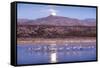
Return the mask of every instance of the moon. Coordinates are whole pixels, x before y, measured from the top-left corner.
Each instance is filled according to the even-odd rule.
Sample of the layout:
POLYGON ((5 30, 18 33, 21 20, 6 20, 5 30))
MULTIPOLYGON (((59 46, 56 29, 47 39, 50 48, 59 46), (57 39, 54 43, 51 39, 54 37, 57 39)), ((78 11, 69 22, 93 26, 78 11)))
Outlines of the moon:
POLYGON ((52 12, 51 15, 56 16, 56 12, 52 12))
POLYGON ((49 9, 51 15, 55 16, 56 14, 57 16, 56 12, 57 11, 53 9, 49 9))

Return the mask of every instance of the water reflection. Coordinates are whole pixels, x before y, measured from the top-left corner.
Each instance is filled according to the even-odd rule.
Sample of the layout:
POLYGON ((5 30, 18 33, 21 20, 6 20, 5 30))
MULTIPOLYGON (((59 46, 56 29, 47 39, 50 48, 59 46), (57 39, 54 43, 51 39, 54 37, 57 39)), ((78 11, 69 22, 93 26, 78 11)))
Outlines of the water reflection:
POLYGON ((65 62, 80 61, 85 61, 92 60, 96 60, 96 43, 70 43, 68 44, 47 44, 49 45, 45 44, 40 44, 42 45, 38 44, 36 44, 32 45, 34 44, 24 45, 18 45, 17 51, 18 51, 17 55, 18 59, 18 64, 32 64, 47 63, 52 63, 61 62, 65 62))
POLYGON ((57 58, 56 51, 55 53, 51 53, 51 59, 50 57, 51 62, 50 60, 51 63, 56 63, 57 62, 57 58))

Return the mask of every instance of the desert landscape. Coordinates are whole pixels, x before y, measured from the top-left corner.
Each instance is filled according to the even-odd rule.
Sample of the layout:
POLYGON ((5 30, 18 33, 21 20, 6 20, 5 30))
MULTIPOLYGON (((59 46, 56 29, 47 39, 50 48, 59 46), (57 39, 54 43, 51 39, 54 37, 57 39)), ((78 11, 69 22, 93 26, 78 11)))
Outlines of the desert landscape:
POLYGON ((51 43, 56 42, 56 44, 59 43, 73 42, 77 41, 77 42, 92 41, 90 42, 95 41, 96 41, 96 26, 95 21, 96 23, 95 19, 91 19, 81 20, 71 18, 58 16, 49 15, 49 16, 42 18, 37 19, 35 20, 19 19, 17 25, 17 39, 19 44, 22 43, 24 44, 25 42, 25 44, 30 43, 51 43))

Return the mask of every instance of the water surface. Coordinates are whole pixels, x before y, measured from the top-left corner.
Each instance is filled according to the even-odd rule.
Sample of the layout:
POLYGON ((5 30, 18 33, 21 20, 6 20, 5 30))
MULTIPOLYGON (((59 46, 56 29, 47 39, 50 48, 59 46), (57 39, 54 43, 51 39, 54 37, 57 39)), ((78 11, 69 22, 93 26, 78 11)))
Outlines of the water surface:
POLYGON ((17 45, 17 63, 20 64, 37 64, 46 63, 50 63, 65 62, 70 62, 81 61, 85 61, 96 60, 96 43, 94 42, 89 43, 91 42, 89 42, 85 42, 87 43, 76 43, 60 44, 53 44, 55 45, 47 44, 49 45, 45 44, 30 44, 24 45, 26 44, 21 45, 17 45))

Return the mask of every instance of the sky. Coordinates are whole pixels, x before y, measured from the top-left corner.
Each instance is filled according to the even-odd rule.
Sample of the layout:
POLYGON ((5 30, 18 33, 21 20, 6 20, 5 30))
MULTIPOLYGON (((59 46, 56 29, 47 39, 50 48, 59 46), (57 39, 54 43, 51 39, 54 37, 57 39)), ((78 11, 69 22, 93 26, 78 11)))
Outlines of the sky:
POLYGON ((92 18, 96 19, 96 8, 88 7, 83 7, 69 6, 64 6, 50 5, 41 5, 37 4, 39 5, 35 4, 31 4, 19 3, 17 5, 17 18, 20 19, 32 19, 33 20, 39 18, 45 17, 50 15, 59 16, 67 17, 81 19, 87 19, 90 18, 88 19, 92 18))

